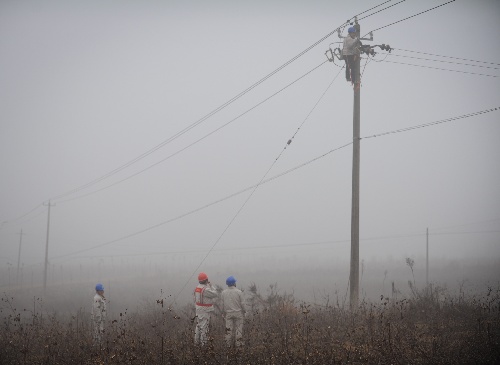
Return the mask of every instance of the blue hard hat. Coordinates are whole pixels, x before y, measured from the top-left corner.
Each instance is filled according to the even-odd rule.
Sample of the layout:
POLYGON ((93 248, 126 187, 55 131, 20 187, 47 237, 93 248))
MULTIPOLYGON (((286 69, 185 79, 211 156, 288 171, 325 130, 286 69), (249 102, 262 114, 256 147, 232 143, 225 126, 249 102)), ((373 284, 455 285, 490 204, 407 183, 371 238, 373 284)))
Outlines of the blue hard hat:
POLYGON ((226 280, 226 284, 229 286, 231 286, 235 285, 236 281, 236 279, 232 276, 228 277, 226 280))
POLYGON ((348 33, 356 33, 356 29, 353 25, 352 27, 348 28, 348 33))
POLYGON ((95 290, 98 291, 104 291, 104 287, 103 284, 99 283, 97 284, 96 285, 95 290))

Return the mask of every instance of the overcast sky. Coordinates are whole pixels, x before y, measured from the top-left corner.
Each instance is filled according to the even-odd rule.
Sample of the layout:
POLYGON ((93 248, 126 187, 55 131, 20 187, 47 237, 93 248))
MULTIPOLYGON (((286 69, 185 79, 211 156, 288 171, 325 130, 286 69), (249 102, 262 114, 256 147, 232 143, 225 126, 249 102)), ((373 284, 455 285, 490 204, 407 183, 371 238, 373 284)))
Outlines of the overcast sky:
MULTIPOLYGON (((377 56, 362 59, 361 136, 366 137, 484 111, 490 112, 416 129, 361 139, 360 256, 363 260, 425 256, 425 231, 429 229, 433 258, 465 258, 500 257, 500 110, 488 111, 499 106, 500 2, 458 0, 395 24, 391 24, 447 2, 443 1, 386 1, 336 1, 3 1, 0 5, 0 266, 16 265, 22 228, 23 264, 43 263, 47 230, 47 203, 51 201, 49 259, 53 262, 68 258, 214 249, 207 262, 226 250, 245 247, 236 254, 253 259, 273 255, 349 261, 350 245, 352 140, 353 89, 343 76, 342 61, 328 62, 324 52, 341 42, 335 32, 312 48, 308 48, 341 26, 358 13, 362 34, 375 30, 373 44, 389 44, 395 49, 388 55, 377 48, 377 56), (275 176, 279 177, 215 204, 209 205, 275 176), (239 94, 269 75, 273 75, 243 95, 239 94), (236 96, 242 96, 218 111, 236 96)), ((185 274, 196 269, 194 261, 185 274)))

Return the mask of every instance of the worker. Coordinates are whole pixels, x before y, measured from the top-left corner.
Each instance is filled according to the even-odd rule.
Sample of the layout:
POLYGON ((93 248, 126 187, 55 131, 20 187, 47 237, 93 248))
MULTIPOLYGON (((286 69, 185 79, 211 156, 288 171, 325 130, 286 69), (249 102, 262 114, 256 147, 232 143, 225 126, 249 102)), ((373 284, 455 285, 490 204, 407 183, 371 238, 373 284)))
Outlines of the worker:
POLYGON ((222 293, 222 312, 225 319, 226 332, 225 337, 226 344, 229 348, 235 343, 236 347, 242 346, 243 323, 245 314, 244 297, 242 291, 236 287, 236 280, 232 275, 226 279, 226 285, 228 286, 222 293))
POLYGON ((213 287, 209 281, 206 273, 202 272, 198 276, 199 283, 194 292, 194 298, 197 321, 195 332, 195 337, 194 339, 195 345, 199 345, 204 346, 207 341, 211 316, 214 311, 214 302, 218 296, 218 293, 215 287, 213 287))
POLYGON ((92 311, 91 313, 93 329, 93 335, 94 345, 100 345, 102 341, 104 332, 104 328, 106 317, 106 299, 104 296, 104 288, 103 284, 99 283, 95 286, 96 293, 93 299, 92 311))
POLYGON ((344 38, 342 53, 343 58, 347 64, 345 64, 346 70, 346 80, 350 81, 354 84, 359 82, 357 73, 357 69, 355 66, 355 62, 359 59, 360 55, 360 48, 361 44, 360 40, 356 37, 356 28, 353 26, 348 29, 348 36, 344 38))

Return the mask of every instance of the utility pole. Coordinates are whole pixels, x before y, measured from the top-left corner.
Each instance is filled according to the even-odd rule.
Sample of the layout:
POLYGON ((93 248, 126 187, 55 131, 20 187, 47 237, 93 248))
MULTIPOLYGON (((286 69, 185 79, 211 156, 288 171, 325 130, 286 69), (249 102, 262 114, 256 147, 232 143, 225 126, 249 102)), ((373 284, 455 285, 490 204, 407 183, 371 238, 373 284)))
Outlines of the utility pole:
POLYGON ((428 277, 429 269, 429 231, 427 227, 426 232, 426 290, 428 290, 429 286, 429 281, 428 277))
MULTIPOLYGON (((352 175, 352 197, 351 220, 351 252, 350 275, 350 309, 353 310, 357 309, 359 298, 359 210, 360 200, 359 196, 360 186, 360 100, 360 55, 355 59, 354 68, 355 80, 353 89, 354 93, 353 114, 353 152, 352 175)), ((355 29, 356 27, 356 37, 360 39, 360 26, 356 20, 355 29)))
POLYGON ((47 278, 48 262, 48 255, 49 239, 50 219, 50 210, 51 206, 56 205, 54 204, 52 205, 49 200, 48 204, 43 204, 48 206, 48 210, 47 231, 46 240, 45 261, 44 276, 43 293, 45 297, 46 289, 47 278))
MULTIPOLYGON (((359 46, 360 51, 358 56, 355 57, 354 63, 351 68, 351 79, 353 83, 354 102, 353 105, 353 152, 352 175, 352 197, 351 220, 351 250, 350 273, 349 279, 350 287, 350 308, 352 312, 358 307, 359 297, 359 238, 360 186, 360 88, 361 84, 360 63, 361 55, 374 56, 375 53, 373 48, 378 46, 383 50, 392 51, 389 45, 382 44, 374 46, 364 45, 359 46)), ((344 59, 342 52, 339 48, 333 50, 330 48, 325 54, 330 62, 335 62, 335 57, 340 60, 344 59)), ((356 36, 359 41, 364 40, 373 41, 373 33, 369 32, 370 38, 361 38, 360 27, 356 16, 355 18, 354 25, 356 36)), ((338 33, 339 38, 345 38, 341 33, 339 28, 338 33)), ((346 58, 346 67, 348 66, 346 58)))
POLYGON ((17 270, 16 279, 16 285, 19 285, 19 278, 20 262, 21 252, 22 240, 23 232, 21 228, 20 234, 19 232, 20 238, 18 254, 17 270))

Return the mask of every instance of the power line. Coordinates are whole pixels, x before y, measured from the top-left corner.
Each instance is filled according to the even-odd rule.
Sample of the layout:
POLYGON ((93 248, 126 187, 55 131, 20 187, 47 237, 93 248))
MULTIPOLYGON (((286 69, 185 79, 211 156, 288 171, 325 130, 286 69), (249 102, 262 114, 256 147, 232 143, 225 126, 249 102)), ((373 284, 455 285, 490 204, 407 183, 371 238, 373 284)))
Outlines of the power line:
POLYGON ((470 234, 474 234, 493 233, 500 233, 500 231, 498 230, 491 230, 487 231, 469 231, 451 232, 445 232, 429 234, 432 235, 436 236, 441 235, 453 235, 470 234))
POLYGON ((468 223, 457 225, 450 226, 438 228, 434 228, 433 230, 437 230, 454 228, 466 226, 481 224, 486 223, 496 222, 500 221, 500 218, 494 218, 496 219, 491 219, 487 220, 479 221, 468 223))
POLYGON ((472 72, 456 70, 450 69, 440 68, 428 66, 413 64, 400 62, 384 60, 382 62, 405 65, 424 68, 433 69, 437 70, 453 72, 460 73, 475 75, 489 77, 493 77, 495 78, 500 76, 495 75, 485 74, 472 72))
POLYGON ((476 60, 467 59, 450 56, 440 55, 429 53, 404 49, 396 48, 392 48, 395 50, 414 53, 421 54, 438 57, 454 59, 464 61, 480 63, 481 63, 500 66, 500 64, 496 63, 489 62, 476 60))
POLYGON ((284 146, 279 154, 271 164, 260 180, 258 184, 253 188, 251 192, 247 198, 227 225, 219 237, 212 246, 186 281, 180 290, 173 298, 172 305, 176 299, 182 292, 186 287, 191 279, 196 273, 215 247, 244 208, 255 192, 260 185, 262 184, 266 177, 280 158, 295 137, 296 135, 308 119, 311 114, 315 109, 319 103, 323 98, 333 83, 338 77, 342 70, 340 70, 322 94, 311 110, 306 117, 299 126, 291 138, 287 142, 284 146))
MULTIPOLYGON (((160 164, 189 148, 225 127, 248 113, 266 102, 297 82, 310 74, 328 61, 325 61, 304 74, 276 92, 252 107, 211 132, 192 143, 159 161, 135 173, 112 184, 80 196, 60 201, 58 203, 63 203, 89 196, 114 186, 140 174, 160 164)), ((44 204, 39 204, 39 205, 11 222, 14 222, 28 215, 44 204)), ((70 194, 59 194, 58 199, 62 198, 62 197, 70 194)), ((34 219, 36 216, 30 219, 30 220, 34 219)), ((0 230, 4 228, 1 226, 0 230)))
POLYGON ((91 186, 115 174, 129 166, 151 154, 164 146, 204 121, 234 102, 259 85, 295 61, 335 33, 352 19, 391 1, 384 1, 384 2, 358 14, 354 17, 348 19, 347 23, 344 23, 314 43, 267 75, 262 78, 258 81, 232 98, 182 130, 173 135, 161 143, 126 163, 100 177, 78 187, 61 194, 54 196, 48 200, 57 200, 61 198, 75 193, 91 186))
MULTIPOLYGON (((371 30, 371 32, 375 32, 376 31, 396 24, 407 20, 417 16, 428 12, 436 9, 443 6, 451 3, 455 1, 456 0, 452 0, 445 3, 435 7, 429 9, 418 13, 413 15, 397 21, 378 28, 371 30)), ((369 34, 370 32, 366 33, 369 34)))
POLYGON ((378 134, 362 137, 362 139, 366 139, 383 136, 391 134, 400 133, 427 127, 436 125, 453 121, 467 118, 484 114, 499 110, 500 106, 496 108, 488 109, 481 111, 476 112, 462 115, 441 120, 408 127, 380 133, 378 134))
MULTIPOLYGON (((4 229, 4 225, 7 226, 17 222, 23 218, 30 214, 39 208, 43 206, 43 204, 41 203, 29 211, 30 212, 25 213, 18 217, 10 221, 8 221, 2 222, 4 223, 0 225, 0 230, 4 229)), ((35 218, 36 216, 30 219, 30 220, 35 218)), ((44 212, 43 210, 42 213, 44 212)))
MULTIPOLYGON (((372 10, 381 6, 387 3, 392 1, 393 0, 389 0, 387 1, 386 1, 376 6, 362 12, 356 15, 357 16, 359 17, 361 15, 372 10)), ((364 19, 366 17, 373 15, 373 14, 366 16, 360 19, 364 19)), ((346 23, 347 23, 353 18, 349 19, 346 23)))
MULTIPOLYGON (((138 235, 157 228, 161 226, 183 218, 190 215, 222 202, 253 189, 259 185, 259 184, 255 184, 237 192, 205 205, 170 219, 148 227, 144 229, 110 241, 71 253, 52 257, 51 260, 59 259, 106 246, 138 235)), ((267 183, 290 173, 322 158, 332 153, 342 149, 352 144, 352 141, 342 146, 333 149, 323 154, 274 176, 260 182, 260 185, 267 183)))
POLYGON ((500 68, 489 66, 479 65, 463 63, 450 61, 432 59, 419 57, 412 56, 400 55, 392 53, 387 53, 388 56, 399 57, 415 59, 429 61, 443 63, 444 63, 467 66, 484 68, 497 70, 500 68))
MULTIPOLYGON (((332 149, 325 153, 303 163, 271 177, 263 180, 256 184, 229 195, 200 207, 187 212, 170 219, 113 240, 87 248, 76 251, 72 253, 52 257, 51 260, 59 259, 75 255, 112 244, 138 235, 154 229, 185 217, 227 200, 250 190, 254 189, 260 185, 265 184, 290 173, 323 158, 332 153, 350 146, 353 142, 350 142, 339 147, 332 149)), ((461 119, 464 119, 498 110, 500 108, 494 108, 463 115, 432 122, 385 132, 369 136, 363 137, 360 139, 366 139, 383 136, 391 134, 406 132, 449 122, 461 119)))
POLYGON ((379 10, 373 13, 360 18, 357 20, 361 20, 369 17, 378 13, 386 10, 403 2, 407 0, 402 0, 398 2, 389 6, 379 10))
POLYGON ((347 20, 346 23, 342 24, 339 28, 341 32, 343 32, 345 28, 346 25, 353 24, 351 21, 353 19, 361 20, 372 16, 376 14, 386 10, 403 2, 407 0, 402 0, 392 5, 386 7, 377 11, 367 15, 358 19, 359 16, 377 8, 383 5, 392 1, 393 0, 389 0, 360 13, 353 17, 347 20))
POLYGON ((332 85, 335 80, 337 79, 340 74, 342 70, 342 68, 333 79, 320 97, 309 112, 303 121, 296 130, 295 132, 289 140, 280 154, 276 159, 277 160, 279 159, 282 153, 286 150, 287 146, 291 144, 299 131, 303 126, 308 119, 309 117, 316 108, 325 95, 332 85))
MULTIPOLYGON (((284 244, 275 244, 255 246, 237 247, 229 247, 221 249, 214 249, 210 251, 212 252, 243 251, 260 250, 279 248, 289 248, 307 246, 329 245, 334 244, 349 243, 351 239, 340 239, 338 240, 330 240, 284 244)), ((68 260, 85 259, 91 259, 107 257, 109 258, 126 257, 152 256, 178 254, 199 254, 206 253, 208 249, 195 249, 191 250, 158 251, 145 253, 118 254, 102 255, 78 256, 69 258, 68 260)), ((426 236, 426 233, 410 233, 406 234, 401 234, 360 238, 360 241, 372 241, 387 240, 407 238, 422 237, 426 236)), ((461 231, 453 232, 429 233, 429 236, 456 235, 471 234, 500 233, 500 230, 486 230, 484 231, 461 231)))
POLYGON ((109 188, 132 178, 160 164, 182 152, 198 143, 247 114, 258 107, 288 88, 296 83, 316 70, 323 65, 329 61, 324 61, 292 82, 287 85, 258 103, 224 124, 188 145, 151 165, 133 174, 114 183, 92 192, 59 202, 62 203, 74 200, 85 197, 109 188))
POLYGON ((42 204, 40 204, 40 205, 33 209, 29 212, 24 214, 16 219, 9 222, 6 222, 5 227, 4 226, 0 226, 0 230, 6 229, 11 227, 14 226, 19 226, 27 223, 34 220, 36 218, 45 213, 45 210, 42 210, 35 215, 31 217, 24 220, 22 220, 22 218, 27 216, 34 211, 42 206, 42 204))
MULTIPOLYGON (((236 251, 247 250, 256 250, 278 248, 285 248, 305 246, 312 246, 330 244, 346 243, 350 242, 350 239, 343 239, 339 240, 332 240, 287 244, 263 245, 248 247, 233 247, 221 249, 206 249, 186 250, 164 251, 160 251, 148 253, 122 254, 87 256, 80 256, 69 258, 72 259, 92 258, 103 257, 125 257, 148 256, 156 255, 177 254, 205 253, 209 251, 214 252, 236 251)), ((381 237, 376 237, 361 239, 363 241, 386 239, 406 238, 411 237, 422 236, 426 234, 418 233, 420 234, 397 235, 381 237)))
POLYGON ((144 153, 104 175, 68 192, 52 197, 51 200, 55 200, 65 196, 69 195, 86 188, 111 176, 149 155, 176 139, 190 130, 200 124, 232 103, 237 100, 256 87, 292 63, 315 47, 329 37, 337 32, 338 27, 329 33, 294 57, 286 62, 276 69, 240 93, 206 115, 190 125, 144 153))
MULTIPOLYGON (((270 73, 246 89, 187 127, 168 138, 166 140, 126 163, 109 172, 104 175, 78 187, 63 193, 54 196, 47 200, 56 200, 75 193, 91 186, 109 177, 130 166, 136 162, 146 157, 164 146, 212 116, 240 98, 253 89, 295 61, 342 28, 354 18, 379 7, 393 0, 389 0, 364 11, 349 19, 338 27, 317 41, 270 73)), ((30 211, 13 220, 14 221, 21 219, 43 205, 43 202, 30 211)), ((116 183, 102 189, 97 190, 96 192, 115 185, 121 181, 116 183)), ((364 17, 365 18, 374 14, 372 14, 364 17)), ((136 174, 129 177, 129 178, 136 175, 136 174)), ((83 196, 85 196, 92 194, 92 193, 83 196)))

